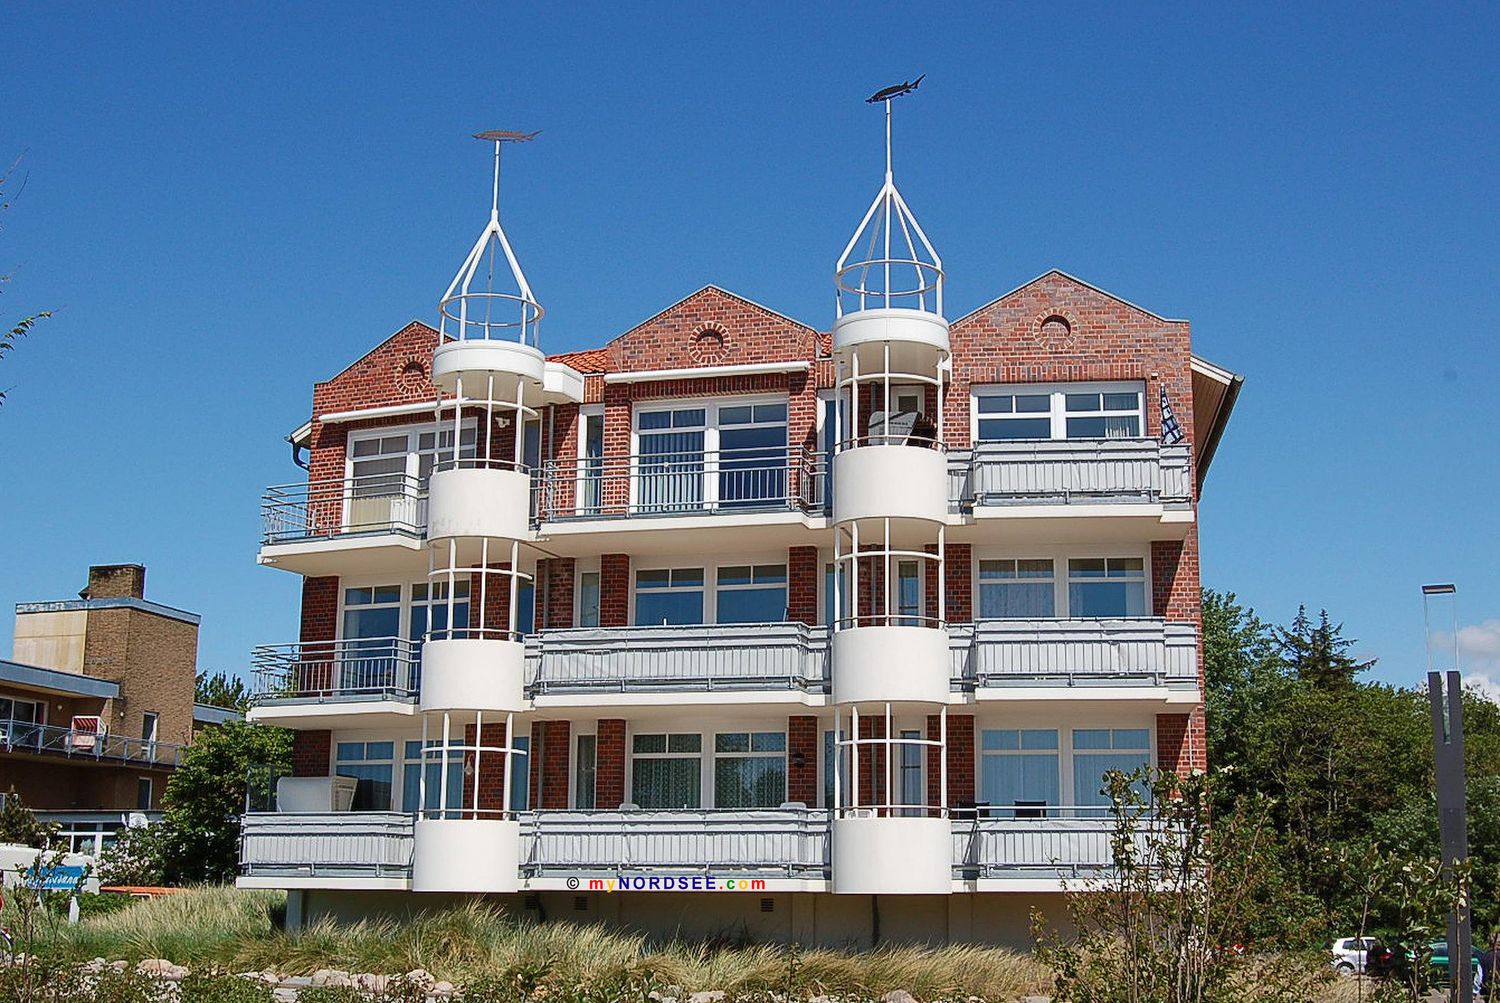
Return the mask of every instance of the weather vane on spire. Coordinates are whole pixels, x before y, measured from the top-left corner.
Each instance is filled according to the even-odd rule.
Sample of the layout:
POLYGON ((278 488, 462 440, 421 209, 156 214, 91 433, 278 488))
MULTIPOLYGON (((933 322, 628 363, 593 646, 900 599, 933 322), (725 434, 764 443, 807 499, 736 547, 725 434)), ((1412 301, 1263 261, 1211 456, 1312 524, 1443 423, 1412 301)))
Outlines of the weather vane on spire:
POLYGON ((501 144, 508 142, 520 143, 532 141, 539 134, 540 130, 528 133, 512 130, 489 130, 474 134, 474 138, 494 143, 494 163, 492 201, 492 217, 498 218, 498 194, 501 152, 501 144))
POLYGON ((886 174, 888 179, 892 174, 891 136, 891 102, 894 98, 910 94, 918 88, 925 77, 925 73, 912 80, 882 88, 866 99, 866 103, 884 103, 886 120, 886 174))

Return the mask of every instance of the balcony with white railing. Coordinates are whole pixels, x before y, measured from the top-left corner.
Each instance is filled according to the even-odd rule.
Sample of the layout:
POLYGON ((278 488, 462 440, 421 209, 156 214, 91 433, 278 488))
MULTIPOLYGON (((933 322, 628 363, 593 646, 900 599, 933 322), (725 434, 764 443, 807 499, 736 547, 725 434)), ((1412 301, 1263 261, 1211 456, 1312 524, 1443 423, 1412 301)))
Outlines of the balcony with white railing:
POLYGON ((0 722, 0 753, 62 758, 79 763, 123 764, 144 767, 170 769, 178 765, 186 746, 177 743, 120 735, 88 728, 65 727, 14 721, 0 722))
MULTIPOLYGON (((412 559, 420 552, 428 518, 427 481, 410 475, 391 474, 315 481, 268 487, 262 498, 262 533, 260 562, 306 575, 349 574, 351 551, 367 562, 399 560, 414 566, 425 561, 412 559)), ((370 565, 360 570, 376 571, 379 565, 370 565)))
POLYGON ((981 620, 976 623, 950 626, 950 653, 955 687, 977 690, 1028 687, 1163 687, 1196 694, 1198 681, 1197 630, 1195 624, 1169 622, 1159 618, 1092 619, 981 620))
POLYGON ((829 871, 829 812, 795 806, 772 809, 702 810, 548 811, 523 816, 521 835, 521 873, 526 878, 610 877, 635 873, 651 876, 693 876, 825 879, 829 871))
POLYGON ((631 692, 784 690, 821 692, 826 688, 827 628, 795 623, 612 627, 548 630, 527 639, 527 689, 532 696, 578 693, 627 693, 631 692))
POLYGON ((1176 508, 1190 508, 1193 496, 1188 445, 1164 446, 1154 439, 1023 440, 980 443, 967 450, 949 451, 949 492, 955 509, 977 513, 1004 507, 1134 503, 1176 508))
MULTIPOLYGON (((1116 824, 1104 808, 1053 807, 997 810, 1006 817, 987 817, 983 808, 978 818, 954 820, 952 827, 954 878, 985 881, 1054 880, 1084 879, 1099 876, 1113 866, 1113 842, 1116 824)), ((1134 837, 1143 850, 1150 836, 1144 830, 1134 837)))
POLYGON ((420 686, 420 645, 402 638, 385 637, 302 642, 259 646, 252 650, 251 665, 257 682, 251 701, 258 708, 287 704, 305 704, 386 701, 415 702, 420 686))
POLYGON ((345 879, 352 878, 409 880, 413 850, 413 816, 395 812, 350 812, 290 813, 266 812, 245 814, 241 824, 240 866, 243 877, 254 879, 345 879))
POLYGON ((784 511, 805 512, 822 511, 824 483, 821 456, 803 448, 756 447, 715 451, 698 450, 625 456, 587 457, 549 461, 533 475, 536 517, 541 523, 706 515, 727 515, 784 511))

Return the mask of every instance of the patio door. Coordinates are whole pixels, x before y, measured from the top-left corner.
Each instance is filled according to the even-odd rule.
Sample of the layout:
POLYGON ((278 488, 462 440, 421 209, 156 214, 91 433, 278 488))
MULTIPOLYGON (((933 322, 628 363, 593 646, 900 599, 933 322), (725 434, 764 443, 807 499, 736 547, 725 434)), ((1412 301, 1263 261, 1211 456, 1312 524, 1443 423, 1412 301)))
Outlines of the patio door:
POLYGON ((642 512, 665 512, 697 510, 703 508, 707 410, 701 407, 642 411, 637 415, 638 428, 639 470, 636 506, 642 512))

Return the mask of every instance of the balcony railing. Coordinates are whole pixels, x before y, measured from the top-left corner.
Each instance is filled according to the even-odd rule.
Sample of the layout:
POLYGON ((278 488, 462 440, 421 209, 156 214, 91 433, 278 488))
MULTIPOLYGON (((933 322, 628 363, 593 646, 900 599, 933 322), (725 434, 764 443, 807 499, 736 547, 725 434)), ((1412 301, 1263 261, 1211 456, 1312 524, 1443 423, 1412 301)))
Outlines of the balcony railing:
POLYGON ((826 878, 829 864, 829 812, 801 807, 757 810, 583 811, 538 812, 522 818, 521 874, 532 877, 581 874, 614 875, 643 869, 653 875, 674 874, 747 875, 762 877, 826 878))
POLYGON ((967 688, 1050 685, 1078 686, 1109 685, 1191 686, 1197 682, 1197 628, 1191 623, 1169 623, 1158 618, 1101 620, 987 620, 949 627, 954 681, 967 688))
POLYGON ((822 691, 826 686, 827 628, 794 623, 552 629, 527 639, 527 684, 532 695, 573 691, 594 692, 624 692, 650 690, 756 690, 785 689, 822 691))
POLYGON ((1192 495, 1189 448, 1185 445, 1164 446, 1153 439, 1105 439, 1101 440, 1030 440, 980 443, 969 450, 950 452, 950 497, 960 508, 1013 505, 1113 502, 1148 502, 1176 505, 1189 505, 1192 495))
POLYGON ((402 638, 386 637, 259 646, 252 651, 251 664, 258 683, 252 701, 258 705, 286 702, 323 702, 388 699, 409 700, 416 698, 420 683, 420 645, 402 638))
POLYGON ((825 488, 821 455, 801 448, 757 448, 693 451, 554 460, 533 474, 536 516, 540 521, 730 513, 775 510, 813 511, 822 509, 825 488))
POLYGON ((427 491, 426 482, 411 476, 394 474, 315 481, 267 488, 262 501, 263 545, 272 545, 361 536, 396 535, 421 538, 426 527, 427 491))
POLYGON ((0 723, 0 751, 11 753, 32 753, 51 756, 63 756, 74 760, 174 767, 179 763, 185 746, 175 743, 55 726, 10 721, 0 723))
MULTIPOLYGON (((1051 817, 1035 818, 983 818, 954 821, 952 828, 955 878, 1076 878, 1096 875, 1112 865, 1115 822, 1107 817, 1070 817, 1082 814, 1096 814, 1108 811, 1100 808, 1077 809, 1052 807, 1043 810, 1051 817)), ((1149 836, 1143 831, 1135 837, 1142 850, 1149 836)))
POLYGON ((409 877, 413 846, 413 815, 393 812, 340 813, 249 813, 242 818, 240 864, 243 875, 258 877, 409 877))

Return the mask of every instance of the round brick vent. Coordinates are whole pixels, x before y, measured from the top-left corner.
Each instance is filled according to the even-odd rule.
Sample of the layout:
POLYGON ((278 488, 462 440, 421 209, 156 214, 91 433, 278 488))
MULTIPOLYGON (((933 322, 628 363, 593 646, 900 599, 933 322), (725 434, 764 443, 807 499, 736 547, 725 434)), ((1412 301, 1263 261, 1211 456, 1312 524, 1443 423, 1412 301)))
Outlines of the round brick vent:
POLYGON ((727 352, 725 332, 717 326, 706 325, 693 332, 690 347, 691 354, 699 362, 710 364, 720 361, 727 352))
POLYGON ((1064 313, 1056 311, 1047 311, 1036 318, 1033 325, 1033 336, 1042 347, 1049 351, 1069 351, 1075 347, 1076 325, 1073 319, 1064 313))
POLYGON ((426 366, 421 360, 413 358, 406 361, 401 367, 398 374, 399 381, 404 385, 420 385, 426 383, 428 375, 426 366))

